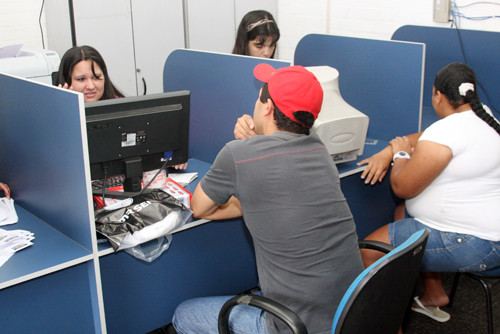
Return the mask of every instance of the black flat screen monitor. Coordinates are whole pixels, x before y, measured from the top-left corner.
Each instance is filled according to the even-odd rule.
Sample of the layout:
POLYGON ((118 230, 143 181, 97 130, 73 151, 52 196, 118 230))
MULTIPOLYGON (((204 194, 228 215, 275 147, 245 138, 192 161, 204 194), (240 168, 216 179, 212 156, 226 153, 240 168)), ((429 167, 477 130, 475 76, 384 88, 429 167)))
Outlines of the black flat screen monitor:
POLYGON ((125 179, 124 184, 125 191, 136 192, 141 190, 141 181, 143 172, 157 169, 163 166, 172 166, 185 163, 188 157, 190 99, 190 91, 177 91, 164 93, 91 102, 85 104, 89 156, 92 181, 123 174, 125 179))

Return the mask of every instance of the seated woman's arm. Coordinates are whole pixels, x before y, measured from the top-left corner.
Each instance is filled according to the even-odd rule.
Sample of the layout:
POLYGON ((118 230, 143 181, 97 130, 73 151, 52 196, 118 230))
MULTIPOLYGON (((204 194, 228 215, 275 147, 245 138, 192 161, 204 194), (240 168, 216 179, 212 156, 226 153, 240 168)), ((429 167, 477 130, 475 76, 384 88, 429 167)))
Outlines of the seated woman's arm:
MULTIPOLYGON (((361 176, 362 179, 364 179, 366 184, 371 183, 373 186, 377 181, 381 182, 386 175, 393 158, 393 150, 391 145, 389 145, 379 152, 370 157, 363 160, 358 163, 358 165, 367 165, 361 176)), ((422 133, 422 132, 415 133, 405 136, 408 140, 412 149, 415 147, 422 133)), ((411 151, 407 152, 411 154, 411 151)))
POLYGON ((423 191, 446 167, 453 157, 452 150, 447 146, 433 142, 424 140, 418 142, 412 152, 410 141, 404 137, 397 137, 391 141, 392 150, 394 154, 400 151, 404 151, 410 154, 411 159, 395 159, 390 176, 391 186, 395 194, 400 197, 407 199, 415 197, 423 191))

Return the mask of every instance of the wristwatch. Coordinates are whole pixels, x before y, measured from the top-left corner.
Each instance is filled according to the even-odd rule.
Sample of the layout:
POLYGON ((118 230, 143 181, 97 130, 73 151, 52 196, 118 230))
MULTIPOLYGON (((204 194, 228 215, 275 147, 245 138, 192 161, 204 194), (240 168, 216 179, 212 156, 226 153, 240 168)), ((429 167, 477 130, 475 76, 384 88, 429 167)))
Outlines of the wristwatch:
POLYGON ((395 159, 401 158, 402 159, 410 159, 410 155, 406 152, 404 151, 400 151, 395 154, 394 153, 393 160, 394 163, 395 159))

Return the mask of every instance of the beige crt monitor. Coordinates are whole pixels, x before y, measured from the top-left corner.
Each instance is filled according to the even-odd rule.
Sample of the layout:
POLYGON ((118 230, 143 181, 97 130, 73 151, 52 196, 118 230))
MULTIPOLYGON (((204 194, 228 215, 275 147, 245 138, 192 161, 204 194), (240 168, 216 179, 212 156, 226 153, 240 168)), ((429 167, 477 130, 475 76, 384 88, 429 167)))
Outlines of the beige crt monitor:
POLYGON ((340 94, 338 81, 339 73, 336 69, 329 66, 311 66, 313 67, 305 67, 316 76, 323 88, 324 94, 322 107, 318 117, 313 126, 313 131, 317 133, 327 148, 335 163, 339 163, 356 160, 363 152, 369 121, 369 117, 351 106, 344 100, 340 94))

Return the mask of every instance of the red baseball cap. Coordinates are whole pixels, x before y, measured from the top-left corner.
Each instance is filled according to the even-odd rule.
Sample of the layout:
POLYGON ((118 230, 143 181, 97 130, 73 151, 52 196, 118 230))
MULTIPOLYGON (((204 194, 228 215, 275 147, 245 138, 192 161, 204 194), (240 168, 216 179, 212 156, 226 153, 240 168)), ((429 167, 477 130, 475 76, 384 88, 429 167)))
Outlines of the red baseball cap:
POLYGON ((300 66, 293 66, 276 69, 270 65, 265 63, 261 63, 254 68, 254 74, 257 79, 268 84, 269 93, 273 101, 282 113, 295 122, 305 126, 296 119, 293 113, 297 111, 303 111, 311 113, 316 121, 316 119, 321 109, 323 98, 323 90, 319 82, 313 73, 300 66))

